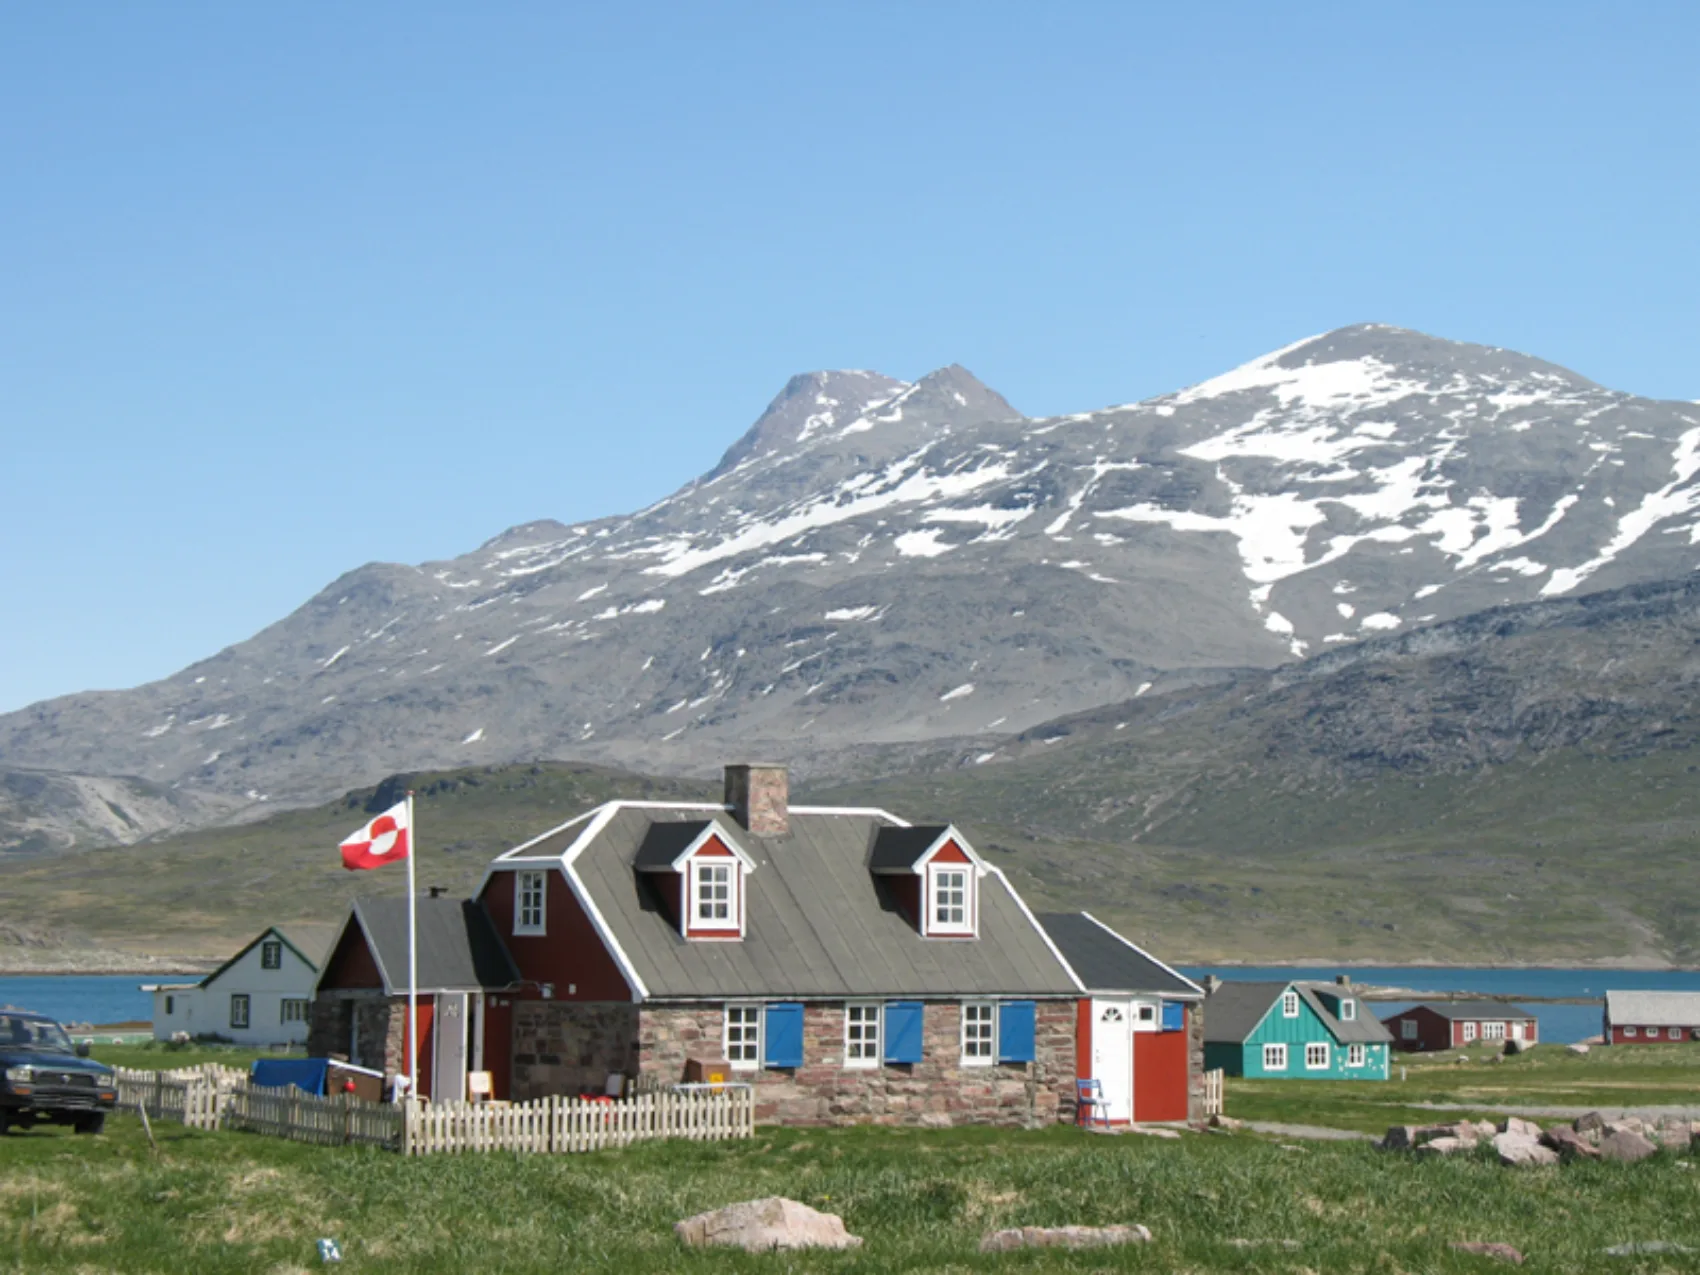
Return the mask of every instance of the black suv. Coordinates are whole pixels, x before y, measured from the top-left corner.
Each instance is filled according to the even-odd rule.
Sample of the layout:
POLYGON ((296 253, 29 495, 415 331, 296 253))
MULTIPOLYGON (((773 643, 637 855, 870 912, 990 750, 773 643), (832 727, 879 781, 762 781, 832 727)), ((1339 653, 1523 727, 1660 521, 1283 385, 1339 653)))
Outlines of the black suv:
POLYGON ((40 1121, 73 1125, 77 1133, 101 1133, 107 1112, 114 1107, 117 1097, 116 1077, 111 1069, 90 1059, 87 1044, 74 1046, 61 1025, 46 1016, 14 1010, 0 1010, 0 1135, 14 1127, 27 1128, 40 1121))

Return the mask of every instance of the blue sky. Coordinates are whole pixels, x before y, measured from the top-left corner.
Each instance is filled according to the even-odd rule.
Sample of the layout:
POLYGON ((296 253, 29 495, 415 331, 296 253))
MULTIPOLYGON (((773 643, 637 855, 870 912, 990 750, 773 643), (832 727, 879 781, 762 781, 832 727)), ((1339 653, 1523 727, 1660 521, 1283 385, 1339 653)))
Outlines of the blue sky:
POLYGON ((1700 399, 1700 94, 1692 64, 1700 13, 1694 4, 958 4, 718 5, 179 4, 10 6, 0 10, 0 591, 0 711, 58 693, 151 680, 250 635, 363 561, 448 558, 531 518, 582 519, 639 508, 709 467, 796 371, 869 366, 906 379, 960 361, 1029 414, 1084 410, 1175 389, 1311 333, 1367 319, 1521 349, 1646 395, 1700 399))

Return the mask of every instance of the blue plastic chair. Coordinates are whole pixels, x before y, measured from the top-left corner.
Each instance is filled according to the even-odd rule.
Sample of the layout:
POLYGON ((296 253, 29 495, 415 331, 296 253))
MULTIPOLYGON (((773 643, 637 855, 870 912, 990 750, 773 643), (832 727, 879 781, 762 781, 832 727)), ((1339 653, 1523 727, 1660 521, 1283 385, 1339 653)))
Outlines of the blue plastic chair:
POLYGON ((1077 1100, 1076 1124, 1087 1128, 1095 1125, 1108 1128, 1107 1104, 1102 1094, 1101 1081, 1095 1078, 1076 1080, 1077 1100))

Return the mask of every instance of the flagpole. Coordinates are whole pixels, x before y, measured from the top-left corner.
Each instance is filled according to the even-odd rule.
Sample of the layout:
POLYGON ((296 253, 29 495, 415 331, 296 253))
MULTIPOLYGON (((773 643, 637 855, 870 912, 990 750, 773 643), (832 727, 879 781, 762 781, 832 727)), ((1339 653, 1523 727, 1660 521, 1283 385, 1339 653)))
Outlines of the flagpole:
POLYGON ((414 816, 414 794, 410 789, 407 794, 408 812, 407 818, 408 838, 407 868, 408 878, 408 961, 409 970, 407 1055, 409 1064, 408 1098, 413 1100, 418 1098, 418 1066, 417 977, 416 888, 415 861, 418 843, 417 828, 414 816))

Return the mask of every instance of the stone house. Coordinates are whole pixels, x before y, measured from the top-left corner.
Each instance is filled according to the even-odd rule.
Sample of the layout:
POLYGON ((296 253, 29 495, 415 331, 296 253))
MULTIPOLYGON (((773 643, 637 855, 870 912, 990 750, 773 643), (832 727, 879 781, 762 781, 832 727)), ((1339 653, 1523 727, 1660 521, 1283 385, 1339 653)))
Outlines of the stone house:
MULTIPOLYGON (((791 806, 783 766, 729 766, 722 805, 613 801, 498 856, 477 895, 521 976, 512 1007, 511 1095, 518 1100, 551 1093, 603 1092, 613 1077, 644 1088, 716 1075, 755 1086, 758 1120, 787 1123, 1038 1124, 1073 1118, 1083 1022, 1101 990, 1134 1015, 1136 999, 1176 1041, 1152 1067, 1154 1095, 1163 1068, 1171 1072, 1159 1119, 1200 1114, 1191 1092, 1203 1050, 1189 1046, 1200 991, 1089 918, 1085 924, 1126 958, 1104 989, 1090 987, 1005 878, 954 825, 913 826, 881 810, 791 806)), ((1125 1058, 1133 1066, 1141 1050, 1130 1039, 1125 1058)))

